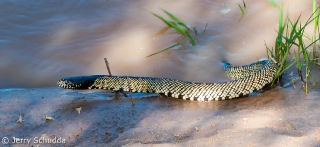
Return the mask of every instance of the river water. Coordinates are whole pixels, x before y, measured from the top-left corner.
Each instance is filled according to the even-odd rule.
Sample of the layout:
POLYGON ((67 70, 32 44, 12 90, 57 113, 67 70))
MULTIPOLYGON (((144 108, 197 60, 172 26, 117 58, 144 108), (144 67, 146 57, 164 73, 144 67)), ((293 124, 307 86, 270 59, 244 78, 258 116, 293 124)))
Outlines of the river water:
MULTIPOLYGON (((221 60, 226 60, 236 65, 248 64, 266 56, 264 40, 269 47, 273 47, 278 26, 278 9, 272 6, 267 0, 262 1, 246 0, 247 13, 240 21, 241 13, 238 4, 242 5, 242 0, 227 1, 221 0, 160 0, 156 1, 144 0, 127 1, 123 0, 100 0, 82 1, 78 0, 58 1, 27 1, 5 0, 0 2, 0 88, 41 87, 55 86, 58 79, 68 76, 99 74, 108 74, 103 58, 107 58, 113 75, 146 76, 164 77, 199 82, 221 82, 229 80, 224 74, 221 65, 221 60), (164 17, 165 15, 160 8, 166 9, 197 29, 199 33, 196 37, 197 46, 186 45, 146 58, 149 55, 176 43, 180 35, 171 30, 158 36, 154 35, 166 26, 166 25, 150 13, 154 12, 164 17), (207 30, 203 31, 207 23, 207 30)), ((291 0, 283 1, 285 14, 289 14, 290 18, 294 20, 302 13, 302 23, 312 14, 312 1, 291 0)))

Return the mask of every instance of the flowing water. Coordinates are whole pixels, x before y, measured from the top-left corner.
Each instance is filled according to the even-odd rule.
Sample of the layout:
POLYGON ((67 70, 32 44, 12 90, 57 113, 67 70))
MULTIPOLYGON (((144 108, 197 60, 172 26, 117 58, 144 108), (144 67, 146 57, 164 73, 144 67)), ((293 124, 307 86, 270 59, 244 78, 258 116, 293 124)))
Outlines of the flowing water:
MULTIPOLYGON (((59 1, 27 1, 5 0, 0 2, 0 88, 38 87, 55 86, 58 79, 68 76, 99 74, 108 74, 103 58, 107 58, 113 75, 151 76, 172 78, 200 82, 222 82, 229 79, 224 75, 221 60, 226 60, 236 65, 248 64, 266 56, 264 40, 269 47, 273 46, 278 26, 278 9, 274 7, 267 1, 246 0, 247 14, 239 21, 241 14, 238 4, 242 4, 242 0, 229 1, 219 0, 178 0, 174 1, 168 0, 161 0, 157 1, 145 0, 126 1, 122 0, 103 0, 81 1, 77 0, 59 1), (166 9, 200 31, 196 38, 196 46, 185 45, 184 47, 167 51, 148 58, 144 57, 176 43, 175 40, 181 36, 171 29, 159 36, 153 36, 167 25, 151 14, 153 12, 165 16, 160 8, 166 9), (201 30, 208 24, 206 31, 201 30)), ((290 18, 295 19, 302 13, 303 23, 312 13, 312 2, 299 0, 284 1, 284 11, 289 14, 290 18)))

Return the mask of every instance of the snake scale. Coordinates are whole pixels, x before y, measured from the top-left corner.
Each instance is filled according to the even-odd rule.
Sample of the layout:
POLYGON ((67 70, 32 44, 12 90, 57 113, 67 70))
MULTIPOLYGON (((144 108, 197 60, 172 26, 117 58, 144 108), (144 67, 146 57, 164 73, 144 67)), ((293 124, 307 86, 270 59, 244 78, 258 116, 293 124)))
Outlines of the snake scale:
POLYGON ((60 87, 70 89, 99 89, 129 91, 129 86, 132 92, 142 92, 163 94, 169 97, 180 98, 186 100, 211 101, 214 100, 224 100, 236 98, 247 95, 255 91, 260 90, 271 83, 274 77, 278 67, 277 63, 269 60, 260 60, 260 61, 250 64, 242 66, 233 66, 228 63, 224 63, 224 68, 228 76, 233 80, 228 82, 218 83, 197 83, 172 79, 166 78, 145 77, 123 76, 92 75, 86 76, 67 77, 60 80, 57 83, 60 87))

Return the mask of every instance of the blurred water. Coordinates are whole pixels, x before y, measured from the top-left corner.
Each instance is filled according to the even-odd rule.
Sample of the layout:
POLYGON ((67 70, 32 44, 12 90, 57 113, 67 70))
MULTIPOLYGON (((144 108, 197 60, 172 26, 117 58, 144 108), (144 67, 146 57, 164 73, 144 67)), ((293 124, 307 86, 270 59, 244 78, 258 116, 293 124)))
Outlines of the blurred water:
MULTIPOLYGON (((107 57, 114 75, 154 76, 201 82, 220 82, 228 80, 223 73, 220 61, 225 59, 236 65, 248 64, 266 56, 265 52, 264 41, 272 48, 276 33, 278 14, 278 10, 266 1, 247 0, 248 14, 238 23, 241 13, 237 4, 242 4, 242 0, 231 1, 215 0, 204 0, 200 1, 184 0, 171 1, 167 0, 156 1, 140 0, 131 1, 111 0, 102 0, 82 1, 76 0, 60 1, 25 1, 5 0, 0 2, 0 88, 23 87, 34 87, 55 86, 57 80, 65 76, 70 76, 94 74, 108 74, 103 58, 107 57), (170 30, 165 34, 154 38, 150 37, 166 26, 164 24, 148 12, 153 12, 164 15, 159 8, 166 9, 200 30, 208 23, 207 30, 196 37, 197 47, 186 46, 182 49, 171 50, 149 58, 144 58, 148 55, 174 44, 179 35, 170 33, 175 31, 170 30)), ((290 17, 296 18, 303 11, 302 18, 304 21, 312 12, 311 2, 295 1, 285 3, 285 10, 290 13, 290 17)))

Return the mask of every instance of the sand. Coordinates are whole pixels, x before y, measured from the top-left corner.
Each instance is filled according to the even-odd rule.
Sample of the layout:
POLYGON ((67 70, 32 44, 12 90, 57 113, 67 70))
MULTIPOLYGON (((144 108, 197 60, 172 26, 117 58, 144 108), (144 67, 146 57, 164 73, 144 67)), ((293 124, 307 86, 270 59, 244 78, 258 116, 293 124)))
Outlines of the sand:
POLYGON ((298 89, 277 87, 253 96, 231 100, 208 102, 187 101, 159 96, 155 94, 147 94, 134 93, 134 106, 129 98, 120 93, 116 93, 112 91, 68 90, 57 87, 16 89, 0 89, 0 122, 1 128, 0 132, 2 141, 9 141, 9 146, 97 146, 320 146, 320 91, 318 85, 306 96, 303 91, 298 89), (46 114, 54 120, 45 120, 46 114), (18 122, 20 113, 22 114, 22 122, 18 122), (79 114, 76 108, 82 108, 79 114))

